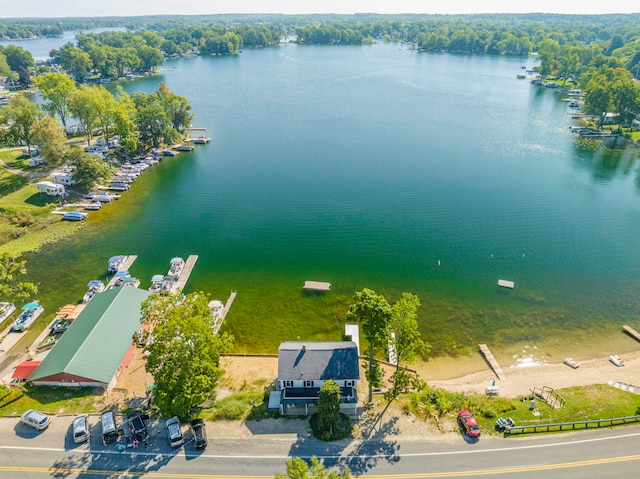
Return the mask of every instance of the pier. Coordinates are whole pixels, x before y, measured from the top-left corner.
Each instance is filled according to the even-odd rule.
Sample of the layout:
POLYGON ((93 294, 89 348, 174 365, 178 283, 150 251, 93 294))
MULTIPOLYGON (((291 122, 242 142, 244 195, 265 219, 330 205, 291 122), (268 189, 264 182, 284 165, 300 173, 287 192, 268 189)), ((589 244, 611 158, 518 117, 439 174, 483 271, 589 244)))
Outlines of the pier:
POLYGON ((171 292, 175 292, 183 289, 187 282, 198 258, 198 255, 190 255, 187 259, 184 267, 181 273, 179 278, 174 282, 171 288, 171 292))
POLYGON ((635 340, 640 342, 640 333, 639 333, 628 325, 624 325, 622 329, 625 332, 635 340))
POLYGON ((228 312, 234 301, 238 291, 232 291, 220 314, 217 318, 214 317, 215 322, 213 327, 214 333, 218 332, 228 312))
MULTIPOLYGON (((126 259, 122 266, 122 267, 119 268, 119 272, 120 271, 128 270, 130 268, 137 258, 137 255, 129 255, 126 259)), ((105 289, 111 289, 109 288, 115 286, 116 281, 118 278, 114 276, 111 279, 108 283, 105 289)))
POLYGON ((501 380, 505 380, 506 378, 505 374, 486 344, 479 344, 479 347, 485 358, 497 376, 501 380))

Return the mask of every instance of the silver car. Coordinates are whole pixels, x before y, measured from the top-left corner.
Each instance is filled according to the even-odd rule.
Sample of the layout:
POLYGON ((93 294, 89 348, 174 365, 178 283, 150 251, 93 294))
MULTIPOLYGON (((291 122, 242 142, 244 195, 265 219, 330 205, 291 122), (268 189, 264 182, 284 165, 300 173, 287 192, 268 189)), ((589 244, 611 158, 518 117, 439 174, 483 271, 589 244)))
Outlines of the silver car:
POLYGON ((166 425, 168 436, 170 443, 171 447, 181 447, 184 443, 183 435, 181 429, 180 422, 178 418, 174 417, 166 421, 166 425))
POLYGON ((88 440, 90 436, 89 427, 88 414, 82 414, 75 417, 73 423, 73 437, 74 443, 82 443, 88 440))
POLYGON ((49 425, 51 421, 50 417, 34 409, 30 409, 23 413, 20 418, 20 422, 24 424, 34 428, 37 430, 43 430, 49 425))

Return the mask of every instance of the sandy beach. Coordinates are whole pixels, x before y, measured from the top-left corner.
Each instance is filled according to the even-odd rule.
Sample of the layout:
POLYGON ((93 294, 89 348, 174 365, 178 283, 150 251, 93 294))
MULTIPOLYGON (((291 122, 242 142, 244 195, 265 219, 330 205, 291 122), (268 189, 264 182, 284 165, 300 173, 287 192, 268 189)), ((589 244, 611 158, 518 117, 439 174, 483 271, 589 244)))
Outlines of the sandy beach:
POLYGON ((507 379, 500 381, 488 365, 486 370, 454 379, 429 381, 429 377, 425 378, 430 386, 458 392, 471 392, 482 393, 494 382, 500 389, 500 396, 509 397, 520 397, 528 394, 531 388, 546 386, 556 389, 593 384, 624 383, 638 386, 637 390, 640 394, 640 351, 624 354, 625 366, 619 368, 609 361, 609 357, 601 357, 580 361, 580 368, 574 369, 562 363, 539 364, 535 363, 520 363, 514 367, 502 367, 507 379))

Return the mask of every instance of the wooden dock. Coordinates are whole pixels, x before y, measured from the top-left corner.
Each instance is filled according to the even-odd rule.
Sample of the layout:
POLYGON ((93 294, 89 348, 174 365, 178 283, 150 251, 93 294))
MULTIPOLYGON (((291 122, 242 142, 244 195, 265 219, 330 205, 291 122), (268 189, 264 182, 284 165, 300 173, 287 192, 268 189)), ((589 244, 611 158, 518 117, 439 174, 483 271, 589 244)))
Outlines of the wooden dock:
POLYGON ((486 344, 479 344, 479 347, 485 358, 497 376, 501 380, 505 380, 506 378, 505 374, 486 344))
POLYGON ((175 292, 183 289, 187 282, 198 258, 198 255, 190 255, 187 259, 184 267, 178 279, 174 281, 170 292, 175 292))
POLYGON ((308 290, 321 291, 329 291, 331 286, 331 283, 326 282, 310 281, 305 281, 303 288, 308 290))
MULTIPOLYGON (((126 259, 122 266, 122 267, 119 268, 119 272, 120 271, 128 270, 130 268, 137 258, 137 255, 129 255, 126 259)), ((105 290, 110 289, 110 287, 114 286, 115 283, 117 279, 114 275, 111 279, 107 284, 105 290)))
POLYGON ((227 301, 222 310, 220 316, 216 320, 213 326, 214 333, 218 333, 219 330, 228 312, 234 301, 238 291, 232 291, 227 301))
POLYGON ((640 333, 639 333, 628 325, 624 325, 622 329, 625 332, 629 335, 634 339, 640 342, 640 333))

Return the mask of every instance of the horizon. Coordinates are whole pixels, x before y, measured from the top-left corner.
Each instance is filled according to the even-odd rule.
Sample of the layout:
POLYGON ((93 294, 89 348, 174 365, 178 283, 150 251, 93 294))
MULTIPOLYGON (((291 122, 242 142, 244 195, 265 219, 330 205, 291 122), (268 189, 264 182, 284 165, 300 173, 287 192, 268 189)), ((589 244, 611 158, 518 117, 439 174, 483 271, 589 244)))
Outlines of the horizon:
POLYGON ((503 0, 486 0, 482 3, 470 0, 452 0, 444 3, 421 0, 317 0, 296 1, 292 0, 271 0, 266 6, 264 0, 237 0, 231 5, 224 2, 205 0, 184 0, 178 3, 168 0, 111 0, 108 4, 100 4, 83 0, 61 0, 55 3, 48 0, 25 0, 21 2, 11 2, 0 11, 0 19, 114 17, 131 17, 161 15, 178 15, 183 16, 206 15, 261 14, 300 15, 325 14, 339 14, 344 15, 367 14, 395 15, 406 14, 440 15, 489 14, 548 14, 581 15, 625 14, 640 13, 640 5, 637 1, 623 0, 611 3, 587 1, 567 4, 562 4, 554 0, 522 0, 505 8, 503 0))

